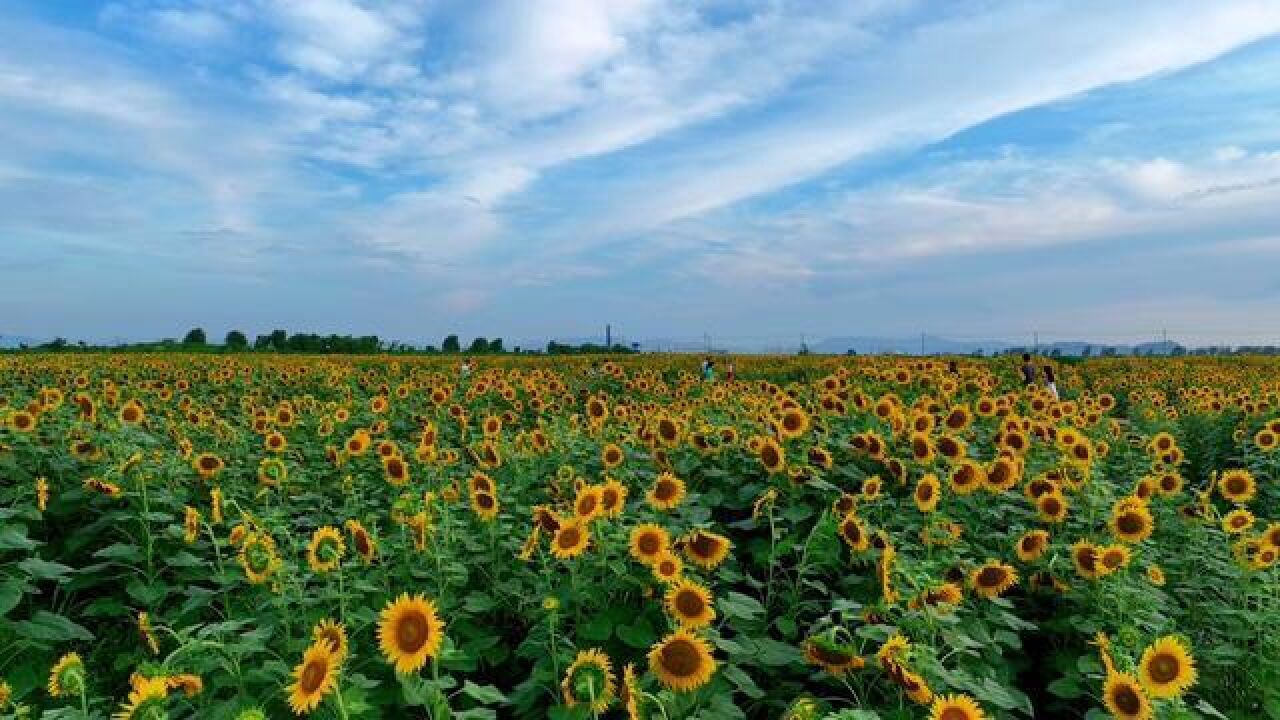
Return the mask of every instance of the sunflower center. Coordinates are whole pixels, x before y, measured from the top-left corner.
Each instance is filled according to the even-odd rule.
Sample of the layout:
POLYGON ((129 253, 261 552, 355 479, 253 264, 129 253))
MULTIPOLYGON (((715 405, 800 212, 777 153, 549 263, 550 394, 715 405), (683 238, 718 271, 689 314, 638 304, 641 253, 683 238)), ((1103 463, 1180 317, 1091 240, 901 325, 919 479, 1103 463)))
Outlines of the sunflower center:
POLYGON ((321 686, 328 672, 328 662, 322 659, 313 659, 305 664, 299 679, 299 686, 304 692, 309 694, 317 691, 321 686))
POLYGON ((660 481, 655 489, 655 496, 660 500, 665 501, 674 497, 675 493, 675 484, 668 481, 660 481))
POLYGON ((1178 675, 1180 665, 1177 659, 1171 655, 1165 654, 1159 654, 1154 657, 1150 666, 1150 675, 1156 682, 1163 683, 1167 683, 1173 681, 1178 675))
POLYGON ((1137 513, 1125 513, 1118 518, 1117 523, 1117 528, 1122 532, 1126 534, 1137 534, 1142 530, 1143 524, 1137 513))
POLYGON ((983 569, 978 573, 977 580, 977 584, 983 587, 996 587, 1004 582, 1006 575, 1004 569, 997 567, 988 567, 983 569))
POLYGON ((938 720, 971 720, 967 713, 962 709, 954 707, 948 707, 938 716, 938 720))
POLYGON ((401 650, 410 654, 415 653, 426 645, 430 631, 427 619, 417 612, 404 616, 398 624, 396 630, 396 638, 401 650))
POLYGON ((1142 701, 1136 689, 1131 686, 1126 684, 1118 687, 1112 692, 1112 699, 1116 707, 1128 715, 1137 715, 1140 711, 1142 707, 1142 701))
POLYGON ((575 528, 566 528, 560 535, 558 545, 563 548, 573 548, 578 544, 580 537, 579 531, 575 528))
POLYGON ((688 590, 680 592, 675 599, 675 605, 680 614, 687 617, 697 617, 701 615, 705 608, 705 604, 701 597, 695 592, 688 590))
POLYGON ((694 675, 702 664, 696 648, 688 640, 678 639, 666 644, 661 651, 662 666, 671 674, 678 677, 688 677, 694 675))
POLYGON ((660 549, 660 542, 657 536, 650 534, 640 536, 637 545, 641 552, 645 554, 656 554, 660 549))

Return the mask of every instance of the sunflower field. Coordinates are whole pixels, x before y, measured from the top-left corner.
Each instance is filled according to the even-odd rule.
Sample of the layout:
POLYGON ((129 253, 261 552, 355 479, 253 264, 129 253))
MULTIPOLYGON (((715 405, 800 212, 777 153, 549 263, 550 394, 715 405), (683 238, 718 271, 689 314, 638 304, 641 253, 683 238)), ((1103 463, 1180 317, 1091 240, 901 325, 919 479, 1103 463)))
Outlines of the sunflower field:
POLYGON ((739 357, 737 380, 703 382, 692 357, 659 355, 609 359, 490 357, 465 375, 449 357, 26 354, 0 356, 0 717, 253 720, 261 718, 773 718, 846 720, 1028 718, 1280 718, 1280 361, 1261 358, 1105 358, 1056 364, 1061 398, 1019 384, 1013 359, 739 357))

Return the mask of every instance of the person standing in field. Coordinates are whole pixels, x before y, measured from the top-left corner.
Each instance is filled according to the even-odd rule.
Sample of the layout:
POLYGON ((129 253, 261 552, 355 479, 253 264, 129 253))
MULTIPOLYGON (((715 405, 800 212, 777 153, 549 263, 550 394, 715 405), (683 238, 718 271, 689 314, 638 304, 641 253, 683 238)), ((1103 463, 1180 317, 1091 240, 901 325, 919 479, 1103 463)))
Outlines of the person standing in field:
POLYGON ((709 357, 704 361, 702 374, 704 382, 713 382, 715 378, 714 363, 709 357))
POLYGON ((1047 364, 1043 366, 1043 370, 1045 381, 1045 385, 1047 389, 1052 396, 1056 400, 1060 399, 1058 390, 1056 386, 1056 379, 1053 367, 1047 364))
POLYGON ((734 382, 736 378, 735 367, 733 362, 729 361, 726 365, 725 376, 727 382, 734 382))
POLYGON ((1031 354, 1023 352, 1022 357, 1022 361, 1021 370, 1024 387, 1030 387, 1036 384, 1036 369, 1032 361, 1031 354))

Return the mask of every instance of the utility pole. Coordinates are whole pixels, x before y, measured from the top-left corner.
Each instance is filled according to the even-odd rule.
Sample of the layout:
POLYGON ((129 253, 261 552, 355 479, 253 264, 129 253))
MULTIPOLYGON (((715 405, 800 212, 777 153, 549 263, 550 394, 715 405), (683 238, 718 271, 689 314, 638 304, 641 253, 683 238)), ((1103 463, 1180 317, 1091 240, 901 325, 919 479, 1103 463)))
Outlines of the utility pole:
POLYGON ((1033 354, 1039 354, 1039 349, 1038 330, 1033 333, 1033 354))
POLYGON ((925 339, 926 335, 924 331, 922 331, 920 337, 920 355, 923 356, 925 355, 925 339))
POLYGON ((606 349, 612 347, 611 325, 606 323, 605 341, 605 345, 606 349))
POLYGON ((709 353, 711 349, 711 341, 709 333, 704 332, 704 347, 706 352, 709 353))

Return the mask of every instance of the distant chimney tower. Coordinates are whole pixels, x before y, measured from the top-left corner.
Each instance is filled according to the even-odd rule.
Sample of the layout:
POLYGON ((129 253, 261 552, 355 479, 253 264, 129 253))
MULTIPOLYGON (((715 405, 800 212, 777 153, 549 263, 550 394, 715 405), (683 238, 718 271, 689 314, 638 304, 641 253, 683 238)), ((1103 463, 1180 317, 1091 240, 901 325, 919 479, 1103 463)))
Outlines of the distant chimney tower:
POLYGON ((612 348, 611 324, 606 324, 606 328, 605 343, 606 348, 612 348))

